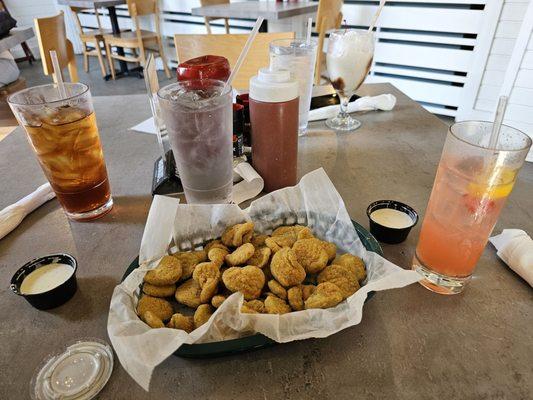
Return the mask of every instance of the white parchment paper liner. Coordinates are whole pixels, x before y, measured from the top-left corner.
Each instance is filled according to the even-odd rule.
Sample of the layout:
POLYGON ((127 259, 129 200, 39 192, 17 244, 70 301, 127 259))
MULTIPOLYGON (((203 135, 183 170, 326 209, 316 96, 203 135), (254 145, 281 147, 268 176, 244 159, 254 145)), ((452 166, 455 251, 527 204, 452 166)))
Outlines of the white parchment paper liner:
POLYGON ((114 291, 111 302, 108 323, 108 334, 122 366, 147 391, 154 368, 169 356, 184 343, 198 343, 231 339, 259 332, 278 342, 286 342, 309 338, 326 337, 361 321, 363 305, 368 292, 402 287, 419 280, 420 276, 415 272, 402 269, 375 253, 367 251, 360 240, 351 222, 343 201, 323 169, 318 169, 304 176, 298 185, 271 193, 255 201, 244 211, 235 205, 179 205, 175 199, 155 195, 149 214, 140 249, 140 268, 132 272, 114 291), (254 220, 256 232, 269 233, 279 225, 299 223, 310 226, 317 237, 336 243, 340 252, 350 252, 363 258, 367 266, 368 276, 366 284, 352 296, 334 308, 306 310, 283 315, 241 314, 242 295, 237 293, 229 297, 216 311, 208 322, 190 334, 183 331, 167 328, 151 329, 139 319, 135 312, 141 282, 146 271, 156 266, 159 259, 168 252, 172 236, 176 246, 181 250, 199 248, 210 239, 219 237, 225 227, 246 220, 254 220))

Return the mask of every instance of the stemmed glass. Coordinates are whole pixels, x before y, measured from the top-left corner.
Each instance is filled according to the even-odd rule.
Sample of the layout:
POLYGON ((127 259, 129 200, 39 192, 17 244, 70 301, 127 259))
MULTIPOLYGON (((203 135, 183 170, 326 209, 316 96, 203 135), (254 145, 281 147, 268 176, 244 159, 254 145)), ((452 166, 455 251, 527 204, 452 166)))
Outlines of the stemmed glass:
POLYGON ((360 127, 361 122, 353 118, 348 114, 347 110, 349 99, 361 85, 365 79, 371 67, 374 53, 374 37, 373 33, 366 30, 346 29, 331 32, 329 38, 327 54, 326 59, 329 78, 340 99, 340 111, 338 115, 330 118, 326 121, 326 125, 332 129, 339 131, 353 131, 360 127))

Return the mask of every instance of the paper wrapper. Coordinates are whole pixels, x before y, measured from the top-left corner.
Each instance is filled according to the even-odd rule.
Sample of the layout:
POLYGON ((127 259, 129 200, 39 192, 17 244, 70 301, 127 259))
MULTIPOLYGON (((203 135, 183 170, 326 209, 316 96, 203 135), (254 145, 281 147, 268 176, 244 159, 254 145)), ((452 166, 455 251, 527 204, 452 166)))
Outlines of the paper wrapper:
POLYGON ((147 391, 154 368, 169 356, 184 343, 199 343, 231 339, 259 332, 278 342, 287 342, 301 339, 326 337, 361 321, 364 302, 369 292, 402 287, 419 280, 420 276, 415 272, 402 269, 377 254, 366 250, 351 222, 343 201, 322 168, 304 176, 298 185, 271 193, 253 202, 249 208, 243 211, 236 205, 178 205, 175 199, 156 196, 150 210, 140 250, 140 267, 131 273, 114 291, 111 302, 108 323, 108 333, 122 367, 147 391), (158 260, 168 252, 172 239, 179 250, 198 249, 211 240, 220 236, 225 227, 251 219, 255 224, 255 231, 267 234, 280 225, 300 224, 309 226, 317 237, 333 242, 338 246, 339 253, 349 252, 363 258, 367 267, 367 282, 353 295, 334 308, 326 309, 312 309, 280 315, 254 314, 241 314, 240 309, 243 299, 240 293, 233 294, 216 311, 207 323, 189 334, 183 331, 167 328, 151 329, 136 316, 135 309, 143 277, 146 271, 156 266, 158 260))

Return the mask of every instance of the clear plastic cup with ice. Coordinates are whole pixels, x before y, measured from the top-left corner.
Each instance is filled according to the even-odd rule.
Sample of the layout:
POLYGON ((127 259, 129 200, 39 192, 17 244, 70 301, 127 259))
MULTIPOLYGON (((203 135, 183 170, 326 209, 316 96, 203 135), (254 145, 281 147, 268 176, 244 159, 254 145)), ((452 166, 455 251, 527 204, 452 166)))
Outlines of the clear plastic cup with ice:
POLYGON ((315 40, 295 39, 281 39, 270 42, 270 68, 274 70, 285 69, 291 71, 291 78, 297 80, 299 85, 299 134, 304 135, 307 130, 309 113, 312 95, 313 83, 317 49, 317 44, 315 40))
POLYGON ((170 141, 184 189, 187 202, 208 204, 227 203, 231 201, 232 184, 233 180, 232 165, 233 152, 232 145, 232 89, 228 86, 224 91, 224 82, 210 79, 201 79, 174 83, 159 90, 158 97, 164 122, 167 128, 170 141))

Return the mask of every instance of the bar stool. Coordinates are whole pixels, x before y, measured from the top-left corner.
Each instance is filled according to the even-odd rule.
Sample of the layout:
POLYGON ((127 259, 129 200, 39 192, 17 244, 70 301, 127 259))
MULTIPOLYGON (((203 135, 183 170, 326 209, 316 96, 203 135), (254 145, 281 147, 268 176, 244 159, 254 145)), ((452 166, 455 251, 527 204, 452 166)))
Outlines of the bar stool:
POLYGON ((160 18, 158 4, 158 0, 127 0, 128 9, 131 17, 134 23, 135 31, 123 32, 117 35, 109 34, 104 35, 107 56, 111 71, 112 78, 115 79, 115 72, 113 59, 116 59, 128 62, 139 63, 144 66, 146 62, 146 51, 158 53, 163 62, 163 67, 167 78, 170 78, 170 71, 168 67, 162 44, 159 19, 160 18), (155 20, 155 32, 140 29, 139 16, 153 15, 155 20), (127 54, 123 56, 112 52, 112 46, 133 49, 133 55, 127 54), (136 53, 139 49, 139 54, 136 53))

